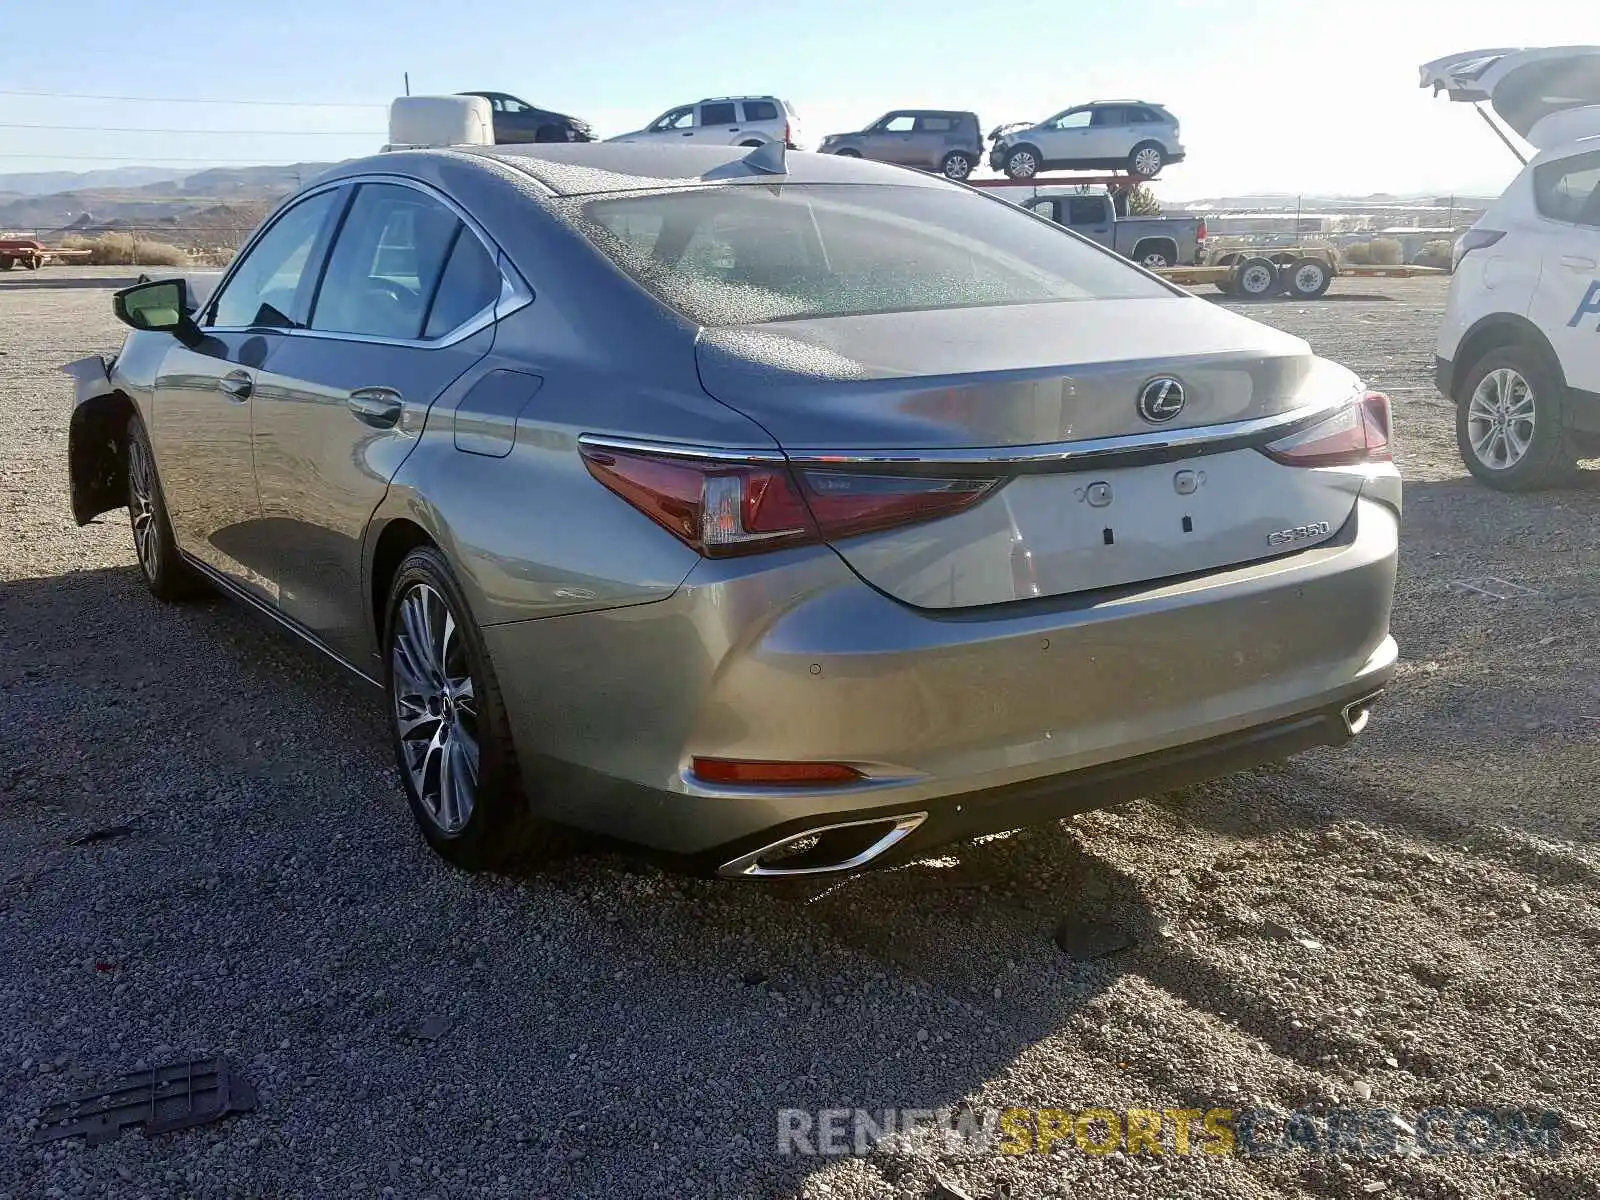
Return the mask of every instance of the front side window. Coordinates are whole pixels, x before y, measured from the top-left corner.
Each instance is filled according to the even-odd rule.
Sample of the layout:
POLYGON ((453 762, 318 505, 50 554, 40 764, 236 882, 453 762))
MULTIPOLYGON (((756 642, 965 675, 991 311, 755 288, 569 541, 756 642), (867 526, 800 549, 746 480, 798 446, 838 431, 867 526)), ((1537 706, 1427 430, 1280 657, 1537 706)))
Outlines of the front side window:
POLYGON ((563 202, 567 213, 597 247, 658 298, 702 325, 717 326, 873 313, 1099 299, 1163 298, 1177 294, 1109 254, 1041 223, 1011 205, 955 189, 870 185, 722 186, 563 202))
POLYGON ((1050 128, 1061 129, 1070 129, 1087 128, 1090 124, 1093 113, 1089 110, 1079 110, 1058 115, 1049 122, 1050 128))
POLYGON ((668 112, 662 116, 650 127, 651 131, 683 130, 692 127, 693 122, 694 110, 692 106, 686 106, 668 112))
POLYGON ((736 105, 731 102, 707 103, 701 106, 701 125, 707 127, 728 126, 736 123, 736 105))
POLYGON ((390 184, 361 184, 336 237, 309 324, 315 330, 412 340, 421 336, 426 310, 461 222, 445 205, 414 189, 390 184))
POLYGON ((882 122, 880 127, 883 131, 893 133, 909 133, 915 128, 915 118, 908 114, 897 114, 886 119, 882 122))
POLYGON ((1068 201, 1070 223, 1074 225, 1092 225, 1106 220, 1105 199, 1099 196, 1091 197, 1071 197, 1068 201))
POLYGON ((303 324, 316 264, 313 253, 337 198, 344 194, 337 188, 313 195, 288 210, 253 245, 220 292, 212 308, 210 324, 224 328, 267 327, 287 328, 303 324))
POLYGON ((1547 218, 1571 224, 1600 227, 1600 152, 1591 152, 1542 164, 1534 170, 1533 182, 1536 204, 1539 212, 1547 218))

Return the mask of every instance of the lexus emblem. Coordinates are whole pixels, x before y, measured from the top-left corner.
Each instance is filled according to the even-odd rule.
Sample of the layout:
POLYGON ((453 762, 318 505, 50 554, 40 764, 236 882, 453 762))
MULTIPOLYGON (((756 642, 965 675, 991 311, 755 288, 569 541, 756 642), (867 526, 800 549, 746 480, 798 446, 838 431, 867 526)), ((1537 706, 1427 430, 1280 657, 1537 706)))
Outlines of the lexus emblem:
POLYGON ((1158 377, 1147 382, 1140 391, 1137 402, 1138 415, 1147 423, 1160 424, 1170 421, 1180 414, 1186 403, 1185 389, 1179 380, 1169 377, 1158 377))

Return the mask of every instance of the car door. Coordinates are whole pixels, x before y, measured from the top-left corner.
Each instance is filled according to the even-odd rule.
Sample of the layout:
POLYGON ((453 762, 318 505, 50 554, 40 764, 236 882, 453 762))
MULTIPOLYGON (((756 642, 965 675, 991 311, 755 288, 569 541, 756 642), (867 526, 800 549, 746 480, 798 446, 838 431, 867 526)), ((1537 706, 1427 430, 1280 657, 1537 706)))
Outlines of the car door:
POLYGON ((876 161, 908 166, 913 156, 913 142, 916 120, 914 114, 905 112, 887 114, 871 130, 870 152, 864 150, 864 155, 876 161))
POLYGON ((1061 206, 1066 216, 1065 224, 1081 235, 1109 248, 1113 246, 1114 228, 1108 197, 1102 194, 1063 197, 1061 206))
POLYGON ((738 138, 739 126, 737 104, 733 101, 707 101, 698 105, 694 130, 695 142, 713 145, 731 144, 738 138))
POLYGON ((154 384, 154 418, 150 432, 173 532, 181 549, 253 596, 274 605, 278 599, 277 583, 261 542, 259 491, 253 465, 253 422, 263 366, 286 329, 303 320, 340 198, 335 188, 307 196, 282 212, 249 245, 196 318, 203 336, 193 347, 175 343, 163 360, 154 384))
POLYGON ((1085 137, 1084 158, 1107 162, 1125 160, 1131 148, 1126 109, 1117 105, 1104 105, 1093 109, 1089 130, 1085 137))
POLYGON ((1533 188, 1537 216, 1532 225, 1541 249, 1542 269, 1527 316, 1550 338, 1570 386, 1600 395, 1600 236, 1600 150, 1555 159, 1534 167, 1533 188))
POLYGON ((938 170, 947 151, 958 148, 954 143, 954 132, 956 128, 956 118, 949 114, 920 114, 915 119, 914 127, 909 142, 905 164, 927 170, 938 170))
POLYGON ((394 474, 414 446, 435 400, 490 350, 503 279, 492 244, 452 204, 419 184, 392 178, 359 181, 331 245, 307 326, 275 347, 268 363, 274 386, 256 400, 255 457, 263 520, 271 530, 282 610, 304 630, 353 664, 365 661, 370 650, 362 572, 363 532, 394 474))
POLYGON ((1077 163, 1088 157, 1087 147, 1093 113, 1089 108, 1066 110, 1023 138, 1037 143, 1045 161, 1043 165, 1077 163))

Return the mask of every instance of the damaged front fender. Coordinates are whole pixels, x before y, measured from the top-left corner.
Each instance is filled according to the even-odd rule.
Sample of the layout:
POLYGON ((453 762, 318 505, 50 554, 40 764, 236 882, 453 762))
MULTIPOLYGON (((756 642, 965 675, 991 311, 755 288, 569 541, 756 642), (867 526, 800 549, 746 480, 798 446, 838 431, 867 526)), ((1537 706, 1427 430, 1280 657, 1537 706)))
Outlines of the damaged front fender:
POLYGON ((111 379, 112 360, 95 355, 66 364, 62 369, 74 379, 76 397, 69 424, 68 461, 71 506, 75 522, 81 527, 100 514, 127 504, 125 437, 128 420, 135 410, 131 401, 111 379))

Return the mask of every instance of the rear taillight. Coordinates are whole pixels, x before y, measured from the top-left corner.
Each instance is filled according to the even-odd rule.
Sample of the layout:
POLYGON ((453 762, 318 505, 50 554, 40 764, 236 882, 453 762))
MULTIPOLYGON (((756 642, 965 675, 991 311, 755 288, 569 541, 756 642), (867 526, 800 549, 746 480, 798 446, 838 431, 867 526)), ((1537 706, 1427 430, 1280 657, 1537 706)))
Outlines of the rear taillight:
POLYGON ((826 470, 790 469, 787 465, 679 457, 586 445, 581 452, 589 472, 600 482, 705 557, 728 557, 842 538, 951 515, 976 503, 998 485, 998 481, 871 475, 826 470))
POLYGON ((1489 247, 1495 244, 1505 236, 1505 231, 1488 229, 1472 228, 1465 232, 1456 242, 1453 249, 1452 270, 1458 268, 1464 257, 1472 251, 1489 247))
POLYGON ((786 147, 793 145, 793 140, 790 122, 786 119, 784 133, 784 142, 786 147))
POLYGON ((1199 222, 1197 229, 1197 241, 1204 242, 1207 238, 1208 234, 1205 220, 1202 218, 1199 222))
POLYGON ((1315 425, 1265 446, 1264 451, 1269 457, 1288 465, 1307 467, 1330 466, 1390 460, 1390 400, 1385 394, 1369 391, 1362 398, 1315 425))

